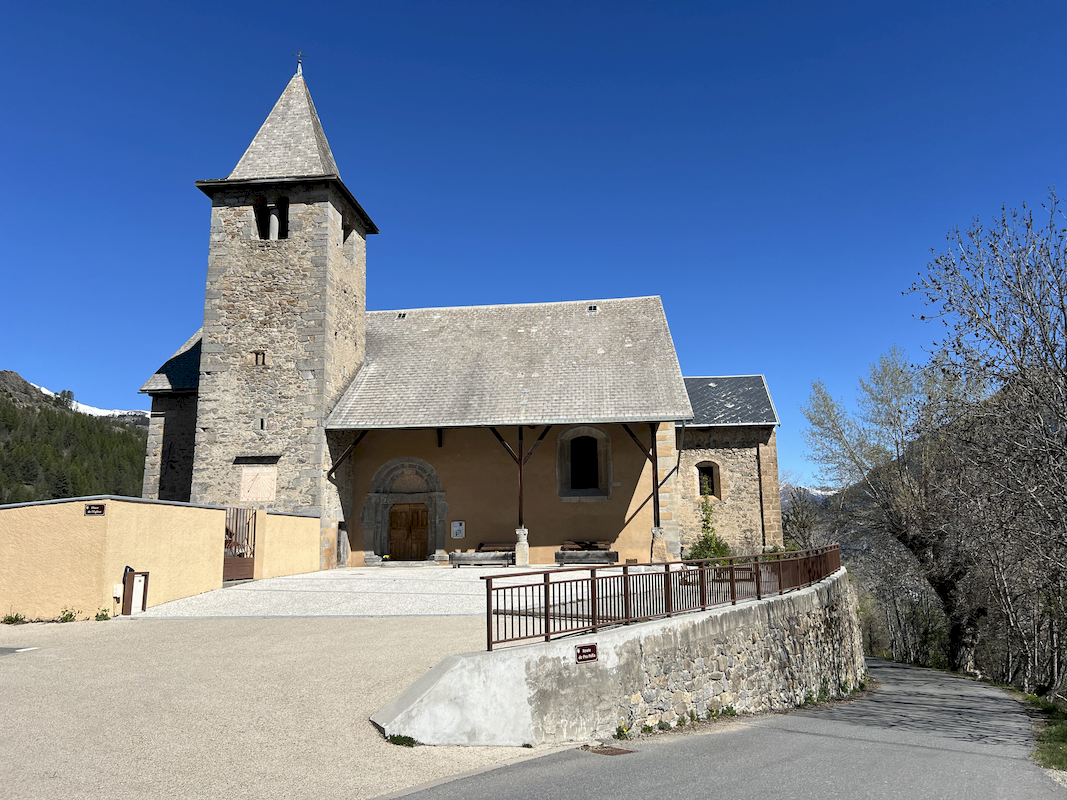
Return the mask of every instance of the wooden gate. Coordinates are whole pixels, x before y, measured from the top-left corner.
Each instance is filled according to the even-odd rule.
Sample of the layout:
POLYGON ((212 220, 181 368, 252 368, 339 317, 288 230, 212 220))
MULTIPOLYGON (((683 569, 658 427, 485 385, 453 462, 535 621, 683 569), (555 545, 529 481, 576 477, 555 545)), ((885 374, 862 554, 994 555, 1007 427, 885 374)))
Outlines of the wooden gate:
POLYGON ((223 581, 250 580, 254 578, 256 509, 227 508, 223 572, 223 581))

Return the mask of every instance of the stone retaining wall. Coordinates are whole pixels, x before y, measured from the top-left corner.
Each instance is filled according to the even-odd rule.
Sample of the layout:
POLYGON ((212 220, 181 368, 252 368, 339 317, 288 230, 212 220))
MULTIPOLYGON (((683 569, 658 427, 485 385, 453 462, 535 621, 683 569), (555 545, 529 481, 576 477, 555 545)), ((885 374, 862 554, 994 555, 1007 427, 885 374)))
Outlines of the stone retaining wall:
POLYGON ((824 686, 833 696, 856 685, 866 675, 854 592, 843 569, 818 585, 784 595, 555 641, 446 658, 371 718, 386 735, 405 735, 427 744, 509 745, 553 743, 608 737, 620 726, 633 730, 663 722, 674 726, 681 715, 702 716, 730 705, 740 714, 800 706, 809 694, 817 696, 824 686), (598 661, 576 664, 575 646, 594 643, 598 645, 598 661))

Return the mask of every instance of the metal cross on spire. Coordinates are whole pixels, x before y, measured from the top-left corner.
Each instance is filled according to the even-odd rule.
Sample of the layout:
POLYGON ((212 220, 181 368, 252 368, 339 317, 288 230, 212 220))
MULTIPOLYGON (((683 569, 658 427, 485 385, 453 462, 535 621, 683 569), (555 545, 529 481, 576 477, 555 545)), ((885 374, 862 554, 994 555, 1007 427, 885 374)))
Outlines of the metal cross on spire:
POLYGON ((302 53, 302 48, 299 48, 297 54, 291 54, 297 59, 298 63, 297 73, 298 75, 302 74, 302 60, 308 56, 302 53))

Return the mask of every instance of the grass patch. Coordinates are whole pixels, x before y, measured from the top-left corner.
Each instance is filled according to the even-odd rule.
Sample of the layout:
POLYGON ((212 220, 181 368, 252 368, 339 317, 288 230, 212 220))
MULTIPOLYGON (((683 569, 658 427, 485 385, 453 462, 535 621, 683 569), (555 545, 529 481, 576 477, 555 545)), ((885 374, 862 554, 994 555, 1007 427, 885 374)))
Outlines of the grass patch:
POLYGON ((395 745, 407 747, 415 747, 417 741, 412 737, 394 734, 387 737, 387 740, 391 743, 395 745))
POLYGON ((1034 754, 1035 759, 1042 767, 1059 770, 1067 770, 1067 711, 1059 706, 1034 695, 1023 695, 1027 701, 1039 711, 1041 716, 1036 732, 1037 749, 1034 754))
POLYGON ((24 615, 16 612, 13 612, 3 616, 0 620, 1 624, 13 625, 26 623, 27 621, 24 615))

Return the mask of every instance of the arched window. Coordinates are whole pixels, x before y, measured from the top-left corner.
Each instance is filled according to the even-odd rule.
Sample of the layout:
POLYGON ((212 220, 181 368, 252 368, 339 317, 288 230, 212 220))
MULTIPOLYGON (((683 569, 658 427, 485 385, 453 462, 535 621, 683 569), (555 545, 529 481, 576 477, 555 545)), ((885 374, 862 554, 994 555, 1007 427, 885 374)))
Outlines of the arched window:
POLYGON ((253 207, 259 240, 266 240, 270 238, 270 215, 267 202, 264 198, 257 198, 254 202, 253 207))
POLYGON ((722 500, 722 492, 719 466, 710 460, 695 465, 697 494, 699 497, 710 496, 722 500))
POLYGON ((610 496, 611 482, 611 443, 608 434, 596 426, 574 426, 560 434, 557 441, 557 491, 561 500, 572 502, 607 500, 610 496))
POLYGON ((594 489, 599 488, 599 477, 597 447, 597 439, 591 436, 578 436, 570 440, 571 472, 570 489, 575 490, 594 489))
POLYGON ((287 239, 289 231, 289 200, 285 197, 279 197, 273 201, 269 201, 262 197, 256 199, 253 204, 258 236, 262 240, 274 240, 287 239))
POLYGON ((279 197, 275 203, 276 213, 278 224, 277 239, 287 239, 289 232, 289 201, 287 197, 279 197))

